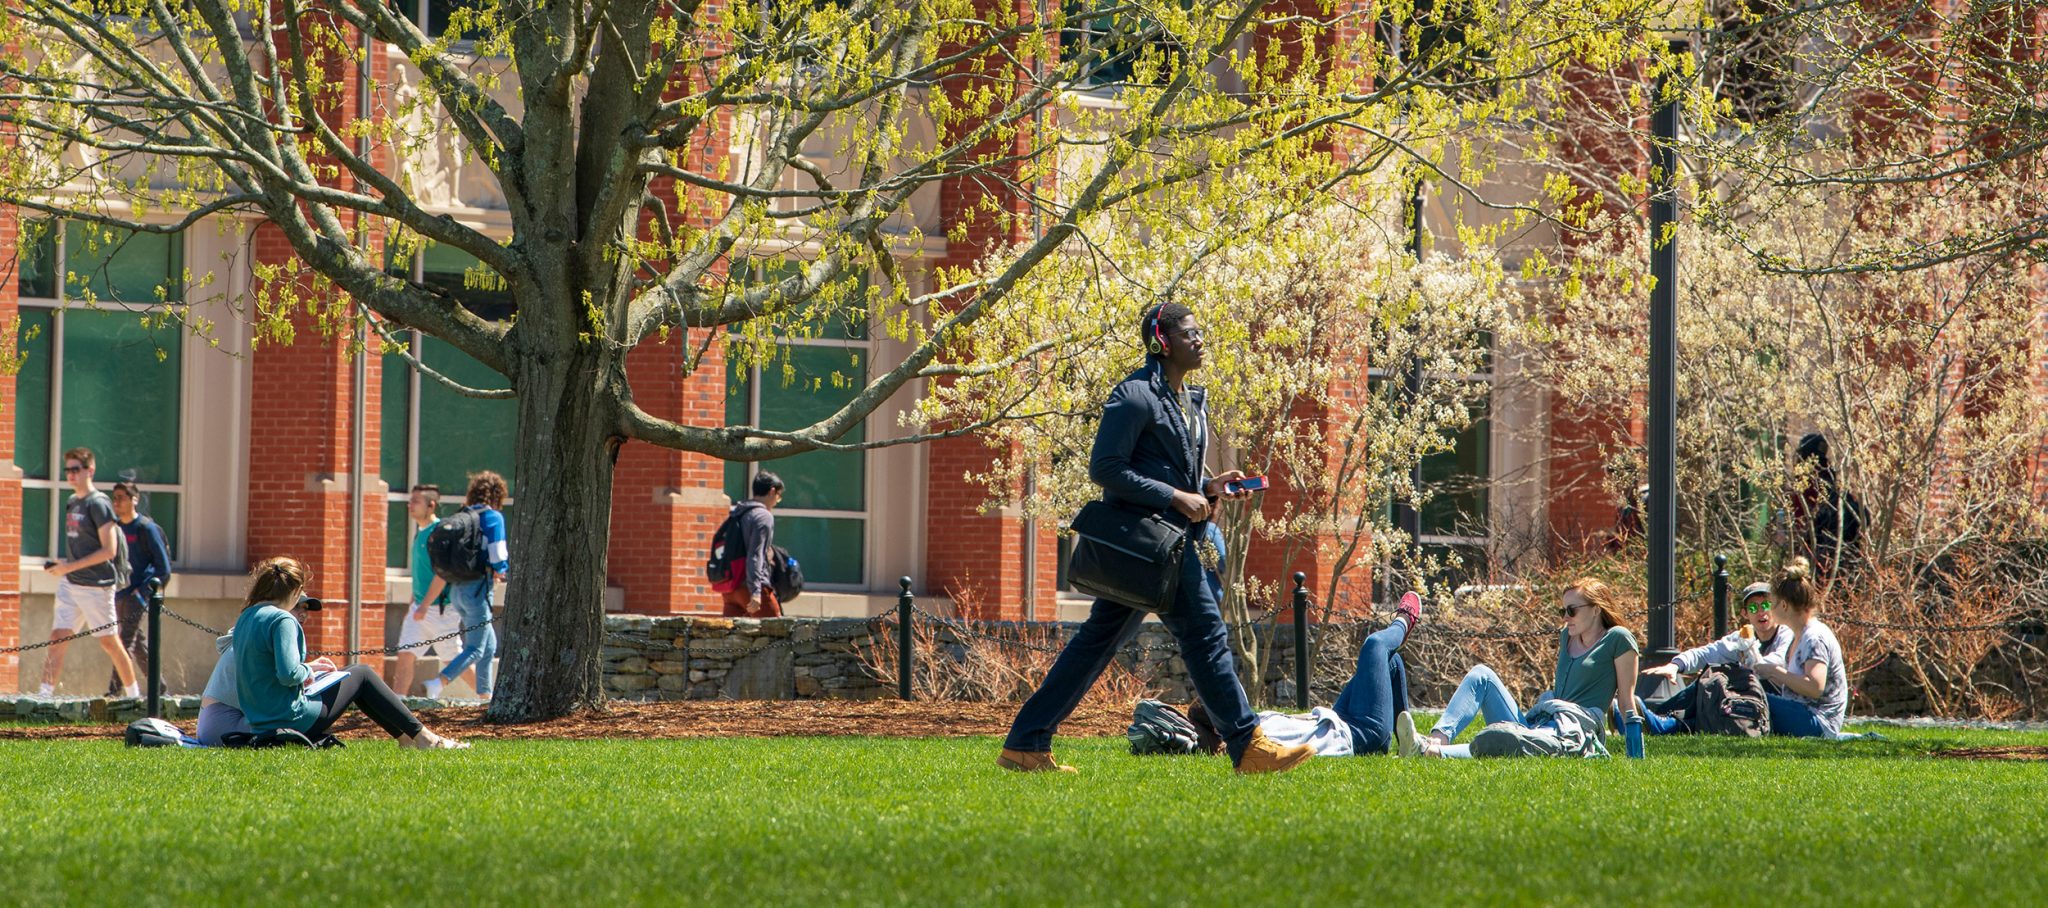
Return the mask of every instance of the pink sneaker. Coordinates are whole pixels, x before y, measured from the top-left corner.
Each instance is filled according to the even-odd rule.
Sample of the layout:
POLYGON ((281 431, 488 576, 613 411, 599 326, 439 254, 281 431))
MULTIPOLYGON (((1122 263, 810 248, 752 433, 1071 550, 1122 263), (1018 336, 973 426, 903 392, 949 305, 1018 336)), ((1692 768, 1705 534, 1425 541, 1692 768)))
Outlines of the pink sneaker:
POLYGON ((1396 609, 1397 613, 1407 619, 1409 630, 1412 631, 1419 626, 1421 617, 1421 601, 1418 594, 1413 591, 1408 591, 1402 596, 1396 609))

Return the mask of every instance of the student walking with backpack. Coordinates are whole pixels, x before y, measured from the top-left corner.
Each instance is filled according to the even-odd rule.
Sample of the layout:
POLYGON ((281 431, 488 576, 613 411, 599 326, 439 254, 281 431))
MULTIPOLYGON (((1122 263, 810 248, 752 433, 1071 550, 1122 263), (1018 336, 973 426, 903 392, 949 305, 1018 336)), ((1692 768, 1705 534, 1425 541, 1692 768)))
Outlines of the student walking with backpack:
MULTIPOLYGON (((45 572, 60 579, 55 599, 51 639, 57 640, 84 629, 95 629, 93 636, 108 655, 126 697, 141 696, 133 662, 119 640, 115 606, 115 589, 128 585, 125 543, 108 496, 93 486, 94 454, 90 449, 78 446, 63 453, 64 472, 73 492, 66 505, 65 547, 68 559, 46 562, 45 572)), ((39 694, 44 697, 54 696, 68 642, 50 645, 42 670, 39 694)))
POLYGON ((752 496, 733 505, 727 518, 714 536, 712 557, 707 567, 714 591, 720 592, 723 600, 723 615, 729 617, 779 617, 783 613, 774 577, 778 564, 787 561, 786 556, 779 555, 774 545, 774 510, 784 494, 784 482, 773 472, 761 471, 753 477, 750 488, 752 496))
MULTIPOLYGON (((416 659, 427 650, 426 642, 454 634, 462 628, 459 613, 452 608, 446 582, 433 571, 428 542, 432 533, 441 523, 437 515, 441 497, 438 485, 418 484, 409 491, 408 514, 415 527, 408 563, 411 576, 412 595, 402 621, 397 653, 388 683, 402 696, 411 689, 416 659)), ((459 648, 457 644, 442 639, 433 645, 444 660, 459 648)))
POLYGON ((480 471, 470 475, 463 508, 443 520, 428 533, 427 545, 433 572, 445 584, 464 632, 462 649, 439 673, 423 682, 428 698, 439 698, 443 685, 474 666, 477 696, 488 700, 493 690, 493 664, 498 642, 490 620, 494 583, 503 580, 510 568, 505 523, 500 510, 508 493, 504 479, 493 471, 480 471))
MULTIPOLYGON (((119 636, 124 650, 138 670, 147 663, 145 628, 150 581, 155 580, 167 585, 171 576, 168 548, 161 528, 137 509, 141 494, 135 483, 123 481, 115 484, 108 497, 124 540, 130 563, 129 582, 116 593, 116 607, 119 623, 119 636)), ((121 689, 118 673, 111 673, 108 691, 110 697, 121 689)))

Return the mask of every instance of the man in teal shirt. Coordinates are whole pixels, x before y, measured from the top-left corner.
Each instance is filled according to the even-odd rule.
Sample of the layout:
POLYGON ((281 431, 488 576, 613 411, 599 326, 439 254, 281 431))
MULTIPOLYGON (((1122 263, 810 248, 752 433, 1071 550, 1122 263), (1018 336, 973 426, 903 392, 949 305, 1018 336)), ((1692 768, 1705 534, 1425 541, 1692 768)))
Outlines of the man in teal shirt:
MULTIPOLYGON (((459 632, 460 628, 459 614, 450 607, 445 585, 433 574, 427 550, 428 537, 439 521, 437 514, 440 496, 437 485, 419 484, 410 489, 408 512, 415 529, 410 548, 409 567, 411 575, 412 594, 401 627, 398 653, 389 680, 390 687, 401 696, 407 695, 412 685, 416 658, 428 649, 426 642, 459 632)), ((457 637, 436 643, 450 655, 462 645, 457 637)))

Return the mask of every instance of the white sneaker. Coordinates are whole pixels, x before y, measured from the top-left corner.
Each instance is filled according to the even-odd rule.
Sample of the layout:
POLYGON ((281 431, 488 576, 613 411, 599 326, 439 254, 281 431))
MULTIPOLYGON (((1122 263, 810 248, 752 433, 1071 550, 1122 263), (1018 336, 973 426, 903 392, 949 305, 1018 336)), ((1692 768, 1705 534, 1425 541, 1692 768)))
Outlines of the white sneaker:
POLYGON ((1417 734, 1412 714, 1405 710, 1396 715, 1394 727, 1394 739, 1396 747, 1396 756, 1404 758, 1419 756, 1422 750, 1421 740, 1417 734))
POLYGON ((131 699, 139 699, 142 695, 139 685, 130 685, 124 688, 124 697, 131 699))
POLYGON ((438 676, 430 678, 423 682, 424 693, 426 698, 431 699, 439 699, 443 684, 442 680, 438 676))
POLYGON ((40 685, 38 689, 38 697, 45 699, 51 699, 55 697, 55 689, 53 685, 45 683, 40 685))

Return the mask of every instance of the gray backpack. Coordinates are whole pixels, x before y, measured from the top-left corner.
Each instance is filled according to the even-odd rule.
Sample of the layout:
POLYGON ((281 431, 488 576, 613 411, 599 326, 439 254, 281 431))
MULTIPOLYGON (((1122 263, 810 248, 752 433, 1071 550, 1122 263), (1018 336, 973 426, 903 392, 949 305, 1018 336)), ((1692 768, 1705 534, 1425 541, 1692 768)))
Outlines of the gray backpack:
POLYGON ((1753 738, 1767 737, 1770 733, 1770 714, 1765 689, 1752 670, 1739 666, 1714 666, 1703 671, 1696 680, 1694 701, 1687 716, 1688 723, 1701 733, 1753 738))
POLYGON ((1198 747, 1199 730, 1185 715, 1172 706, 1156 699, 1141 699, 1136 706, 1133 720, 1126 733, 1133 755, 1182 755, 1195 753, 1198 747))

